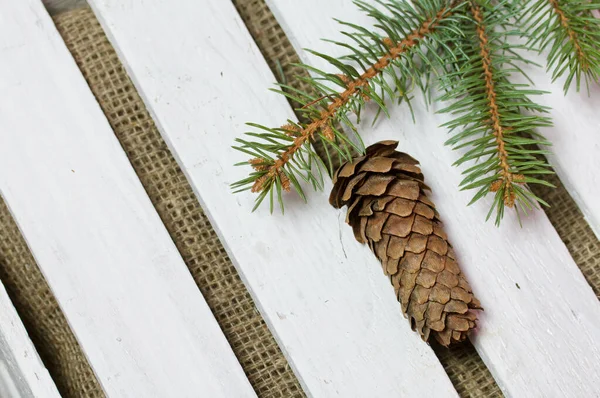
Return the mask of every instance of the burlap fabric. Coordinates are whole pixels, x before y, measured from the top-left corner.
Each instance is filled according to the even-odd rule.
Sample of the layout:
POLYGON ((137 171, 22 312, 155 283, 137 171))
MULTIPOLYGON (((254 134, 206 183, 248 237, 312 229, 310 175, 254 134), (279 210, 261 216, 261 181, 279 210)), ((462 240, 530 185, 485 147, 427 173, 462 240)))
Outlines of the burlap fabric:
POLYGON ((108 119, 147 192, 209 305, 255 390, 261 397, 287 397, 304 396, 300 386, 259 313, 195 197, 191 188, 168 149, 92 12, 88 9, 81 9, 57 16, 55 20, 57 26, 108 119))
POLYGON ((552 206, 544 209, 548 217, 566 246, 596 295, 600 300, 600 242, 596 237, 591 228, 585 220, 583 215, 570 195, 556 175, 544 176, 545 180, 556 186, 556 189, 539 185, 532 186, 533 192, 552 206))
MULTIPOLYGON (((304 395, 297 381, 264 323, 194 196, 190 187, 164 143, 91 11, 83 8, 56 16, 55 22, 91 87, 167 228, 234 350, 254 388, 260 397, 292 397, 304 395)), ((52 295, 5 206, 0 202, 0 275, 36 346, 64 397, 99 397, 103 394, 52 295)), ((600 245, 565 191, 560 185, 557 190, 536 192, 554 206, 547 213, 597 294, 600 290, 600 245)), ((295 86, 300 83, 291 76, 299 71, 289 63, 299 61, 289 42, 262 0, 240 0, 233 1, 276 76, 295 86)), ((472 346, 467 344, 447 349, 434 345, 434 349, 462 397, 488 397, 502 395, 472 346)))
POLYGON ((68 326, 67 322, 34 259, 9 212, 4 202, 0 198, 0 277, 30 336, 39 354, 52 376, 59 390, 64 397, 105 397, 77 342, 68 326))

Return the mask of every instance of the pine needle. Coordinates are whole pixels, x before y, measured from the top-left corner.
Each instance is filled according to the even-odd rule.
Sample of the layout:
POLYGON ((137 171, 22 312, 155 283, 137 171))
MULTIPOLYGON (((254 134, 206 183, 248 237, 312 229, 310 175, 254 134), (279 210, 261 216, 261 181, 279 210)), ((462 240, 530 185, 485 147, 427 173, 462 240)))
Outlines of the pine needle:
POLYGON ((466 164, 472 165, 463 172, 464 178, 461 184, 462 189, 472 189, 477 190, 471 204, 491 193, 496 195, 487 218, 495 214, 495 223, 499 224, 505 212, 504 207, 514 208, 517 203, 521 209, 530 207, 539 201, 525 184, 539 183, 534 175, 549 172, 550 166, 544 161, 540 161, 533 152, 537 146, 550 145, 535 129, 541 126, 551 125, 550 118, 542 115, 548 110, 530 100, 529 95, 542 94, 522 84, 516 85, 510 81, 511 74, 518 73, 518 69, 507 67, 527 62, 518 54, 517 45, 512 46, 506 37, 515 33, 515 27, 510 25, 510 20, 514 18, 515 9, 506 2, 495 3, 489 0, 469 1, 470 20, 465 20, 461 27, 466 36, 461 46, 464 54, 452 64, 453 72, 447 73, 443 83, 444 94, 440 99, 452 103, 440 112, 452 114, 454 118, 446 124, 454 135, 447 143, 458 149, 468 149, 455 164, 459 165, 466 164))
MULTIPOLYGON (((343 161, 352 159, 350 148, 363 152, 362 141, 353 122, 346 116, 350 112, 359 116, 365 103, 372 102, 378 105, 380 112, 388 115, 386 99, 404 99, 409 85, 416 84, 426 91, 430 88, 422 82, 423 71, 437 62, 435 51, 424 51, 447 45, 446 41, 456 34, 451 27, 460 21, 453 15, 458 6, 443 0, 429 0, 413 5, 408 2, 393 1, 382 4, 393 16, 383 14, 379 9, 366 2, 356 1, 356 6, 377 20, 381 32, 373 32, 352 24, 341 22, 345 29, 351 28, 343 34, 359 46, 355 48, 346 43, 335 43, 354 51, 342 60, 312 51, 315 56, 325 59, 339 73, 329 73, 307 65, 299 65, 313 75, 305 80, 310 86, 310 93, 282 85, 283 90, 276 91, 302 105, 297 110, 305 116, 307 123, 289 121, 280 128, 271 128, 251 123, 258 131, 247 132, 248 140, 237 140, 241 145, 234 148, 251 155, 252 159, 247 163, 256 170, 249 177, 232 184, 233 189, 242 190, 250 186, 252 192, 260 193, 257 198, 257 205, 268 196, 273 199, 273 194, 263 195, 263 191, 281 190, 281 172, 286 169, 290 180, 295 181, 299 177, 312 182, 317 189, 321 186, 321 168, 326 166, 329 176, 333 174, 333 164, 327 152, 327 163, 323 162, 311 148, 311 143, 320 140, 328 151, 334 151, 343 161), (393 76, 394 84, 383 78, 384 73, 393 76), (337 125, 344 125, 348 127, 344 133, 337 125), (346 136, 348 131, 355 137, 346 136)), ((304 198, 306 197, 299 184, 288 184, 304 198)), ((282 195, 276 195, 278 200, 282 201, 282 195)))
POLYGON ((530 99, 544 93, 525 84, 511 83, 512 75, 523 73, 520 65, 530 62, 520 55, 521 50, 536 48, 549 50, 548 67, 553 70, 553 79, 567 74, 566 90, 574 78, 578 86, 583 77, 588 84, 600 76, 600 21, 588 15, 598 1, 527 0, 426 0, 414 1, 392 0, 371 2, 356 0, 355 5, 375 20, 374 30, 339 20, 346 42, 330 41, 348 51, 347 55, 339 58, 316 52, 311 53, 327 62, 332 72, 300 64, 311 76, 299 78, 309 86, 306 91, 281 84, 277 92, 300 104, 297 110, 303 121, 288 121, 280 127, 272 128, 256 124, 234 148, 252 157, 245 163, 254 169, 247 177, 231 185, 237 191, 250 190, 257 193, 255 209, 269 196, 271 211, 277 198, 283 212, 283 192, 294 189, 306 202, 306 196, 299 181, 303 180, 317 189, 323 188, 323 169, 332 175, 334 165, 364 151, 364 146, 355 124, 360 123, 364 105, 369 101, 378 108, 375 118, 388 114, 388 104, 405 102, 411 109, 411 90, 420 89, 427 99, 435 86, 444 93, 437 99, 447 105, 442 111, 452 116, 446 125, 452 135, 447 144, 462 152, 454 166, 465 167, 460 189, 474 190, 473 203, 490 194, 494 196, 488 217, 495 216, 495 223, 499 224, 508 206, 523 214, 540 204, 548 205, 528 190, 528 184, 547 184, 538 176, 552 173, 550 166, 539 155, 548 153, 549 142, 538 132, 538 128, 552 125, 546 108, 530 99), (509 36, 527 36, 531 38, 527 45, 510 44, 509 36), (312 143, 323 146, 322 159, 312 148, 312 143))
POLYGON ((590 84, 600 83, 600 18, 595 17, 591 12, 600 10, 600 2, 596 0, 516 0, 517 6, 525 11, 519 19, 530 38, 529 45, 534 46, 540 51, 547 51, 547 69, 552 72, 553 81, 566 75, 564 86, 565 93, 570 89, 574 79, 577 92, 579 91, 583 81, 588 89, 590 84))

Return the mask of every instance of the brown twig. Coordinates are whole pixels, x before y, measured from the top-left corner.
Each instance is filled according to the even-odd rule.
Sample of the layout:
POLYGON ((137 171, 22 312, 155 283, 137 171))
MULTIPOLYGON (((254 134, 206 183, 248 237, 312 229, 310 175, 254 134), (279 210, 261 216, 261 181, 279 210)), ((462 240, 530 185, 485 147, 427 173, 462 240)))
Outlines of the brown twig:
POLYGON ((515 195, 512 189, 512 183, 521 180, 519 175, 515 180, 515 175, 510 171, 510 167, 508 161, 508 154, 505 148, 505 143, 504 138, 506 131, 501 124, 500 115, 496 99, 496 88, 494 83, 491 56, 488 46, 488 39, 484 24, 481 8, 473 2, 471 2, 471 12, 477 24, 476 28, 479 41, 480 53, 482 60, 491 124, 498 150, 498 157, 500 168, 500 179, 494 182, 491 186, 491 191, 497 191, 504 185, 504 202, 506 206, 513 207, 515 200, 515 195))
POLYGON ((569 20, 562 9, 558 1, 559 0, 548 0, 554 11, 559 18, 561 24, 566 31, 576 50, 577 56, 584 71, 587 71, 588 67, 585 55, 580 45, 576 32, 571 28, 569 20))
POLYGON ((327 109, 322 111, 319 118, 317 118, 300 130, 292 145, 285 151, 278 158, 268 169, 267 173, 256 180, 252 188, 253 193, 260 191, 265 188, 265 183, 271 179, 282 174, 282 169, 292 157, 306 142, 311 140, 316 132, 327 126, 328 122, 336 115, 337 111, 347 104, 352 97, 360 93, 362 88, 368 85, 370 80, 380 73, 394 60, 398 58, 408 50, 418 44, 418 42, 437 27, 441 18, 449 15, 448 8, 444 8, 437 13, 435 17, 424 22, 421 26, 410 33, 405 39, 394 45, 389 38, 383 41, 388 48, 387 53, 383 56, 355 80, 348 79, 345 90, 338 94, 336 98, 328 105, 327 109))
POLYGON ((324 95, 304 105, 301 109, 305 109, 325 99, 329 99, 334 96, 332 95, 324 95))

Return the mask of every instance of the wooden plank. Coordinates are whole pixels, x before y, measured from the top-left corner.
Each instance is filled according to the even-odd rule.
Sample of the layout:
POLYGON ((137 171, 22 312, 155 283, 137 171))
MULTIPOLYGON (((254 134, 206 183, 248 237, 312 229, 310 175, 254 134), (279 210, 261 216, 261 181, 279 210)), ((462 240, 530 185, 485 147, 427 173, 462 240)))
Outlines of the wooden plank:
MULTIPOLYGON (((600 394, 600 373, 596 370, 600 357, 600 304, 543 212, 539 212, 525 219, 522 229, 512 213, 506 217, 500 229, 484 221, 490 202, 483 200, 467 208, 472 193, 458 191, 461 170, 450 166, 456 159, 456 154, 443 144, 447 137, 445 129, 437 127, 448 119, 418 105, 419 99, 415 102, 416 125, 412 121, 407 106, 392 107, 391 118, 380 122, 373 129, 368 122, 363 125, 363 136, 370 143, 385 139, 399 139, 401 149, 420 159, 427 182, 433 189, 433 199, 437 204, 465 273, 486 310, 481 316, 480 328, 472 340, 483 359, 506 395, 518 397, 571 397, 596 396, 600 394)), ((341 39, 338 25, 330 18, 334 17, 368 27, 374 23, 347 0, 293 2, 285 0, 269 0, 270 5, 304 62, 326 68, 317 58, 308 55, 302 48, 309 48, 329 54, 339 54, 339 50, 319 39, 323 38, 341 39)))
MULTIPOLYGON (((546 95, 539 97, 539 102, 552 108, 551 116, 553 121, 553 126, 539 129, 553 145, 549 149, 554 153, 547 158, 567 190, 577 204, 596 236, 600 239, 600 178, 598 172, 600 168, 600 115, 598 111, 600 107, 600 84, 590 86, 589 96, 585 87, 578 94, 573 87, 566 96, 562 89, 564 85, 564 77, 552 84, 550 73, 544 73, 544 70, 534 65, 524 65, 524 71, 531 77, 537 89, 548 91, 546 95)), ((542 66, 546 63, 545 54, 536 54, 532 52, 528 54, 528 58, 542 66)), ((521 76, 520 80, 525 84, 525 79, 521 76)))
POLYGON ((282 122, 293 115, 286 100, 267 91, 274 79, 231 3, 220 0, 180 0, 175 8, 169 0, 126 1, 100 0, 91 3, 175 156, 186 174, 262 313, 309 396, 320 397, 457 396, 433 352, 412 332, 400 313, 391 287, 368 249, 356 243, 349 228, 344 225, 343 216, 329 206, 324 193, 310 195, 310 207, 291 198, 285 215, 268 216, 268 208, 250 213, 254 198, 250 195, 232 195, 229 184, 244 176, 248 171, 231 165, 245 157, 232 149, 233 140, 243 132, 246 120, 270 125, 282 122))
POLYGON ((0 0, 0 92, 0 191, 4 197, 92 367, 108 396, 165 397, 250 397, 255 395, 239 364, 139 181, 86 83, 39 0, 0 0))
POLYGON ((0 397, 29 398, 37 397, 52 398, 60 398, 59 394, 50 375, 44 366, 23 325, 3 285, 0 283, 0 397))

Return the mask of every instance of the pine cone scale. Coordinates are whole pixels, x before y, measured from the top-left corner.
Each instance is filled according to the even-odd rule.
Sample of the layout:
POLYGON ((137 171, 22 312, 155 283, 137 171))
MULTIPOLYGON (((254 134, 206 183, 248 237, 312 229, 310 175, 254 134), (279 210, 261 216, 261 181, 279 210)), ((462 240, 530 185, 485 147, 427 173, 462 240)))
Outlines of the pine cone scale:
MULTIPOLYGON (((385 208, 387 212, 394 214, 400 217, 407 217, 411 215, 417 204, 413 201, 401 198, 394 198, 389 205, 385 208)), ((382 208, 375 209, 380 211, 383 210, 383 206, 382 208)))
POLYGON ((392 158, 380 157, 375 158, 368 158, 361 167, 361 170, 366 172, 370 171, 377 172, 389 172, 392 168, 396 160, 392 158))
MULTIPOLYGON (((394 214, 390 214, 388 222, 384 225, 384 233, 396 236, 396 237, 403 238, 408 236, 414 223, 415 219, 414 215, 406 217, 401 217, 394 214)), ((381 212, 375 213, 377 214, 381 212)))
POLYGON ((334 176, 334 184, 329 201, 336 208, 348 206, 346 221, 352 226, 356 239, 362 243, 367 243, 382 265, 384 273, 389 277, 404 314, 409 318, 412 327, 426 341, 432 336, 444 345, 464 340, 468 332, 476 326, 477 315, 471 310, 482 308, 461 272, 434 206, 425 193, 429 188, 423 181, 423 176, 416 160, 408 155, 396 151, 397 141, 383 141, 367 148, 366 155, 344 164, 334 176))
MULTIPOLYGON (((356 192, 357 195, 365 196, 369 195, 378 196, 385 194, 388 189, 388 185, 395 180, 394 176, 386 175, 374 174, 368 176, 365 181, 356 192)), ((343 198, 346 201, 346 195, 348 192, 348 187, 343 198)), ((354 192, 350 191, 348 196, 348 200, 354 192)))
MULTIPOLYGON (((418 182, 409 180, 399 180, 392 176, 392 178, 394 181, 389 188, 387 194, 393 196, 407 199, 412 200, 418 200, 419 196, 420 187, 418 182)), ((380 194, 386 193, 385 191, 380 194)), ((361 194, 359 191, 357 194, 361 194)))

